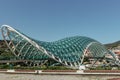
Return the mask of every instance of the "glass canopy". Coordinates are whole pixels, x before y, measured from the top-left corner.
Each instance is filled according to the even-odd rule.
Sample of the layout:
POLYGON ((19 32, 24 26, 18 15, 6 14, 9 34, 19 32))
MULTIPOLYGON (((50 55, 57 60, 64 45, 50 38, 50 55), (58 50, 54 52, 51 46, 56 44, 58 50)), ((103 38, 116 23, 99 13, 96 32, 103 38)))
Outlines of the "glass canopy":
POLYGON ((47 60, 52 59, 58 62, 67 66, 78 68, 80 68, 78 67, 84 63, 85 56, 86 57, 90 57, 94 59, 95 60, 97 60, 97 58, 104 58, 106 54, 109 54, 109 52, 102 44, 95 40, 87 37, 80 36, 68 37, 57 41, 51 42, 37 41, 39 40, 33 39, 29 37, 17 30, 7 25, 3 25, 2 28, 1 27, 3 37, 6 43, 10 49, 16 57, 22 60, 29 60, 36 61, 36 60, 45 62, 47 60))

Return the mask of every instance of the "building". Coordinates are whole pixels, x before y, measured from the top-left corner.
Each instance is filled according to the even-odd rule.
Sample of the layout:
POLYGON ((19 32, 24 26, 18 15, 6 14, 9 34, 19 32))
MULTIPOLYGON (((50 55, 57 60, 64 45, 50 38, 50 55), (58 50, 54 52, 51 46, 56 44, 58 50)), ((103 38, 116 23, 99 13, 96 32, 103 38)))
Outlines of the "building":
POLYGON ((1 29, 2 34, 3 38, 5 41, 7 45, 15 56, 19 59, 22 60, 26 60, 30 61, 30 63, 26 62, 27 64, 34 65, 43 65, 44 63, 48 63, 49 65, 53 65, 62 64, 66 66, 79 69, 79 67, 89 60, 90 59, 94 60, 94 63, 92 63, 93 65, 98 61, 101 59, 105 59, 110 60, 106 58, 106 55, 111 55, 114 57, 111 59, 115 60, 115 59, 114 55, 107 50, 102 44, 95 40, 87 37, 80 36, 68 37, 57 41, 51 42, 49 42, 39 41, 29 37, 22 33, 7 25, 3 25, 1 29), (53 62, 50 62, 51 61, 53 62))

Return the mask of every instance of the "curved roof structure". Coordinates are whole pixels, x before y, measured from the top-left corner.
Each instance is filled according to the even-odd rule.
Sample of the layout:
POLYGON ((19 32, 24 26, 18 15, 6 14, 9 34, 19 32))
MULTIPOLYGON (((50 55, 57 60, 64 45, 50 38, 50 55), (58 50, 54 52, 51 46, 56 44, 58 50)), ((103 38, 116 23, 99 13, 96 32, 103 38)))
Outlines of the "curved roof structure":
POLYGON ((109 53, 109 52, 102 44, 95 40, 87 37, 79 36, 70 37, 59 40, 58 41, 50 42, 39 41, 31 38, 22 33, 15 29, 7 25, 3 25, 1 31, 2 29, 2 33, 3 37, 11 51, 15 54, 14 55, 20 59, 25 60, 33 60, 33 61, 37 60, 41 61, 45 61, 49 59, 52 59, 58 62, 67 66, 70 66, 75 68, 79 68, 79 66, 83 64, 85 56, 86 57, 91 57, 95 59, 98 58, 104 58, 107 53, 109 53), (8 39, 9 41, 9 42, 7 41, 8 39))

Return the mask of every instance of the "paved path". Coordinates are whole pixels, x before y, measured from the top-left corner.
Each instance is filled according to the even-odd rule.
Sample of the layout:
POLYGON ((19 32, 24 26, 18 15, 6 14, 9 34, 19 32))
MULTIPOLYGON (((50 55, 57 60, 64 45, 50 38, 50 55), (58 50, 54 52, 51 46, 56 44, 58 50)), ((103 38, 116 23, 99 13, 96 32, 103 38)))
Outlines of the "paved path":
POLYGON ((43 75, 29 74, 10 74, 0 73, 0 80, 107 80, 113 78, 120 78, 120 76, 97 76, 99 75, 95 76, 91 76, 83 75, 85 76, 81 75, 43 75))

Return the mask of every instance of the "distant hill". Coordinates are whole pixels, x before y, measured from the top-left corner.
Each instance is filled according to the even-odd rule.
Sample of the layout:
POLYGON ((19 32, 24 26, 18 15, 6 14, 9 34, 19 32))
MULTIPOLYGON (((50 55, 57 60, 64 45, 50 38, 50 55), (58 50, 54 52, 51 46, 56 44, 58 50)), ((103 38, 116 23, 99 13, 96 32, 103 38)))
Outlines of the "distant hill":
POLYGON ((120 41, 117 41, 117 42, 106 44, 105 45, 106 47, 110 49, 115 48, 120 48, 120 41))

